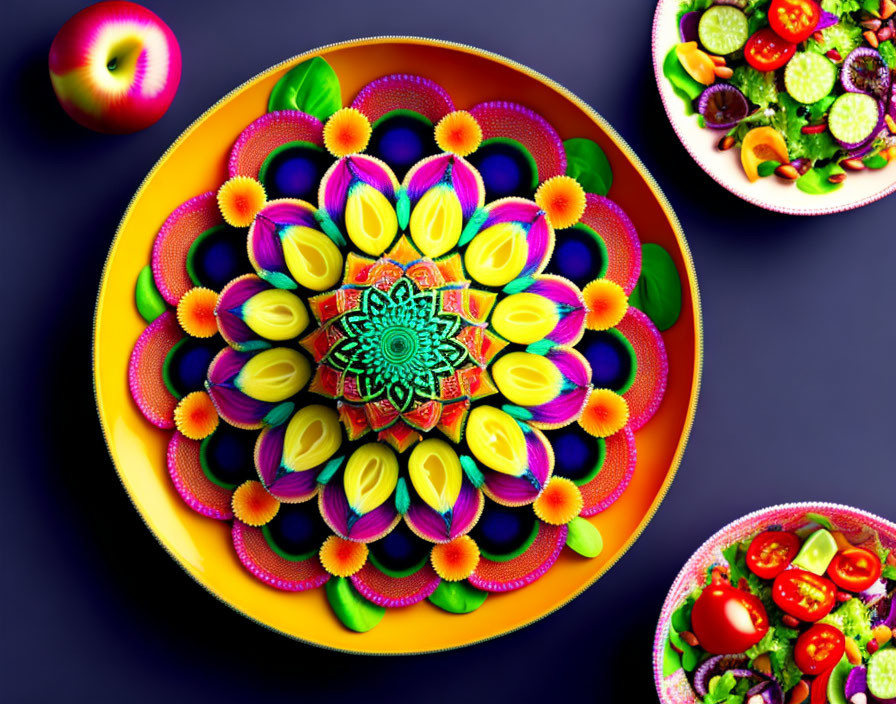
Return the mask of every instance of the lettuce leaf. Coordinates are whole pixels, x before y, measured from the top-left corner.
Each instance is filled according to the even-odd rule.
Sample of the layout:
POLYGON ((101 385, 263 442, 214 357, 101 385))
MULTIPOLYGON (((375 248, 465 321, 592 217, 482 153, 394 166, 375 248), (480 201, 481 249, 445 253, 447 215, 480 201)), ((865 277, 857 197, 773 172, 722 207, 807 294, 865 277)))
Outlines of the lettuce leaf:
POLYGON ((810 106, 803 106, 785 93, 781 93, 778 98, 785 115, 786 125, 784 132, 788 147, 788 153, 791 160, 799 158, 809 159, 812 163, 833 158, 841 149, 827 130, 818 134, 803 134, 801 129, 812 121, 817 121, 827 110, 833 101, 833 97, 829 96, 810 106))
POLYGON ((763 110, 778 99, 778 92, 775 86, 775 72, 761 72, 747 65, 743 65, 736 68, 730 81, 753 103, 763 110))
POLYGON ((849 15, 841 17, 840 21, 836 24, 821 31, 823 41, 820 43, 811 38, 807 43, 807 49, 816 53, 825 54, 831 50, 836 50, 843 59, 862 43, 862 35, 863 29, 849 15))
POLYGON ((891 70, 896 70, 896 47, 891 39, 890 40, 880 43, 878 50, 885 62, 891 70))
POLYGON ((870 612, 860 599, 852 598, 818 622, 835 626, 843 632, 845 636, 855 639, 865 653, 868 642, 872 639, 871 618, 870 612))
POLYGON ((786 691, 793 687, 802 678, 802 674, 793 659, 793 645, 798 633, 789 629, 772 626, 761 641, 745 652, 751 663, 762 654, 767 654, 771 663, 775 677, 786 691))

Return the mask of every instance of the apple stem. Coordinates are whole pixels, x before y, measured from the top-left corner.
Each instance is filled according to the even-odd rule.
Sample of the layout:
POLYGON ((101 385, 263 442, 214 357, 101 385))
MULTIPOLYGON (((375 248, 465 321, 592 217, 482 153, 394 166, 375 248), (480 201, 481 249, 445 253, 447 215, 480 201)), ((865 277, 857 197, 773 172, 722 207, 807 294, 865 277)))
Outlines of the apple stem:
POLYGON ((113 58, 109 60, 107 64, 107 68, 110 72, 116 70, 118 61, 117 57, 113 57, 113 58))

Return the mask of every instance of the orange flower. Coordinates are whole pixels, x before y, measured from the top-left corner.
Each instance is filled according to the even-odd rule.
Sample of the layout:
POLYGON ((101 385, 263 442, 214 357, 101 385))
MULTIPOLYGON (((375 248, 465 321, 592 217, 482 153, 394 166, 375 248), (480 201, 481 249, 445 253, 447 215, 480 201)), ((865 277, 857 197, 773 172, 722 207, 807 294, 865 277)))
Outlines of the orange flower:
POLYGON ((251 225, 256 215, 266 202, 266 193, 261 183, 251 177, 243 176, 236 176, 225 182, 218 190, 217 197, 219 208, 225 221, 233 227, 246 227, 251 225))
POLYGON ((583 290, 583 297, 588 311, 585 321, 586 328, 593 330, 606 330, 618 325, 628 310, 628 298, 621 286, 614 282, 607 279, 601 279, 590 282, 583 290))
POLYGON ((342 108, 329 117, 323 129, 323 138, 326 149, 337 158, 361 152, 366 148, 371 135, 372 129, 368 118, 355 108, 342 108))
POLYGON ((597 437, 609 437, 623 428, 629 420, 629 409, 626 400, 620 395, 609 389, 594 389, 591 394, 579 420, 579 424, 588 433, 597 437))
POLYGON ((441 578, 447 581, 458 581, 468 578, 474 571, 479 563, 480 553, 478 546, 471 537, 464 535, 449 542, 435 545, 431 553, 431 562, 434 569, 441 578))
POLYGON ((454 111, 444 116, 435 127, 435 140, 441 150, 463 157, 475 152, 482 142, 482 129, 472 114, 466 111, 454 111))
POLYGON ((177 430, 186 437, 195 440, 201 440, 212 434, 217 427, 219 420, 218 414, 208 394, 203 391, 195 391, 182 398, 174 410, 174 419, 177 430))
POLYGON ((264 525, 272 520, 279 511, 280 504, 279 500, 272 496, 260 482, 255 480, 247 480, 234 491, 232 498, 232 506, 235 517, 239 520, 248 525, 256 527, 264 525))
POLYGON ((578 516, 584 505, 583 498, 579 489, 574 482, 567 478, 558 476, 553 476, 533 503, 533 508, 538 518, 546 523, 554 525, 565 525, 578 516))
POLYGON ((320 561, 325 570, 336 577, 348 577, 358 572, 365 565, 368 555, 368 549, 365 544, 346 540, 335 535, 331 535, 325 541, 321 547, 319 554, 320 561))
POLYGON ((196 287, 188 291, 180 300, 177 307, 177 318, 182 328, 191 336, 201 338, 210 338, 218 332, 215 310, 219 296, 212 290, 200 287, 196 287))
POLYGON ((535 194, 535 202, 546 214, 552 226, 556 229, 563 229, 571 226, 578 222, 584 213, 586 204, 585 192, 580 184, 574 179, 568 176, 554 176, 541 184, 535 194))

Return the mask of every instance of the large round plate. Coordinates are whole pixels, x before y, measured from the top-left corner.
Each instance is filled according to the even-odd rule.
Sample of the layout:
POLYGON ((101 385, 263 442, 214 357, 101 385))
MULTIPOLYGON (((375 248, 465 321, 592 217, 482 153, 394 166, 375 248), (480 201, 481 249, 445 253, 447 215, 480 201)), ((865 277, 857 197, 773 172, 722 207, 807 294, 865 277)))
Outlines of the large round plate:
POLYGON ((664 602, 654 641, 653 662, 654 677, 660 701, 664 704, 699 704, 699 700, 681 669, 668 677, 663 677, 663 650, 668 637, 671 615, 697 587, 704 584, 707 571, 712 565, 723 562, 722 550, 737 542, 741 542, 773 526, 781 526, 786 530, 797 530, 807 524, 806 514, 813 513, 827 517, 853 544, 860 545, 872 539, 873 532, 877 534, 883 547, 892 550, 896 549, 896 524, 866 511, 842 505, 823 502, 803 502, 777 505, 752 512, 723 527, 700 546, 681 569, 664 602))
POLYGON ((662 73, 663 60, 674 45, 680 41, 676 17, 681 0, 659 0, 655 14, 652 45, 654 69, 661 98, 672 126, 685 148, 706 173, 722 186, 740 198, 767 210, 796 215, 823 215, 857 208, 880 199, 896 191, 896 167, 892 166, 876 171, 866 171, 848 177, 841 189, 829 194, 809 195, 774 178, 765 178, 751 184, 741 167, 738 149, 720 153, 716 146, 723 132, 700 128, 694 115, 685 115, 684 105, 662 73))
POLYGON ((448 649, 484 640, 518 629, 558 609, 598 579, 632 544, 656 511, 679 465, 693 419, 701 369, 702 347, 698 293, 690 253, 673 211, 643 165, 609 125, 582 101, 541 75, 501 57, 464 46, 422 39, 384 38, 348 42, 298 56, 260 74, 222 99, 184 132, 151 171, 128 207, 110 251, 100 289, 95 320, 94 375, 99 415, 113 461, 130 498, 163 546, 200 584, 236 610, 266 626, 304 641, 339 650, 373 653, 410 653, 448 649), (242 568, 232 547, 229 524, 206 519, 190 510, 173 488, 164 463, 167 434, 147 424, 129 396, 126 371, 131 348, 145 326, 133 305, 133 286, 138 273, 146 263, 154 237, 168 213, 191 196, 214 188, 226 179, 226 155, 242 129, 265 111, 270 89, 290 67, 316 54, 325 57, 339 75, 345 97, 351 97, 370 80, 387 74, 411 71, 431 78, 446 88, 460 108, 493 99, 516 100, 542 113, 564 137, 581 136, 597 140, 609 157, 616 178, 610 194, 632 217, 643 241, 658 242, 671 252, 684 284, 684 307, 680 321, 664 335, 671 367, 665 400, 654 418, 637 433, 638 465, 631 484, 618 501, 595 520, 606 542, 602 556, 589 561, 565 554, 542 579, 519 591, 491 596, 480 610, 462 617, 452 616, 425 602, 409 608, 391 610, 377 627, 364 635, 347 631, 332 614, 322 589, 292 594, 268 588, 242 568))

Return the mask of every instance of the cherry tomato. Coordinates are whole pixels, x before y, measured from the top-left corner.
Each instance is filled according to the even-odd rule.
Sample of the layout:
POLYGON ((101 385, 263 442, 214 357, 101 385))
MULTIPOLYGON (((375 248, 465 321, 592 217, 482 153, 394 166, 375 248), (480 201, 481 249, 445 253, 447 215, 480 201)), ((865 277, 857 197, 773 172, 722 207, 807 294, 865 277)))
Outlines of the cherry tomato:
POLYGON ((764 607, 759 599, 751 594, 726 584, 713 584, 705 588, 694 604, 691 616, 692 629, 700 644, 706 651, 716 654, 730 654, 743 652, 760 641, 767 632, 769 627, 768 618, 764 607))
POLYGON ((744 51, 747 62, 754 68, 763 72, 776 70, 788 62, 796 50, 796 45, 781 38, 771 28, 764 28, 753 34, 746 43, 744 51))
POLYGON ((812 34, 818 24, 821 14, 820 6, 812 0, 773 0, 768 13, 768 17, 771 28, 784 40, 794 43, 802 42, 812 34))
POLYGON ((828 684, 834 668, 828 670, 818 675, 812 682, 810 689, 810 704, 827 704, 828 700, 827 694, 828 684))
POLYGON ((839 551, 832 560, 827 571, 834 583, 842 589, 855 592, 860 592, 866 590, 880 578, 882 571, 882 565, 880 559, 872 552, 863 548, 851 547, 839 551))
POLYGON ((799 620, 813 622, 822 618, 830 612, 836 600, 836 586, 829 580, 802 569, 791 569, 783 572, 776 577, 772 586, 772 599, 784 611, 799 620))
POLYGON ((843 633, 835 627, 824 624, 815 624, 802 634, 797 640, 794 650, 794 660, 797 666, 804 674, 815 675, 833 668, 840 660, 845 650, 845 639, 843 633))
POLYGON ((758 576, 764 579, 772 579, 787 568, 800 549, 800 540, 794 533, 782 531, 766 531, 755 537, 751 542, 746 555, 746 562, 749 569, 758 576))

